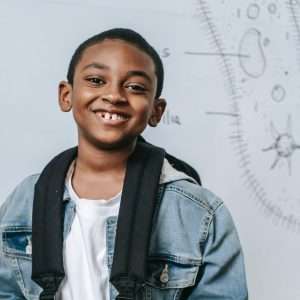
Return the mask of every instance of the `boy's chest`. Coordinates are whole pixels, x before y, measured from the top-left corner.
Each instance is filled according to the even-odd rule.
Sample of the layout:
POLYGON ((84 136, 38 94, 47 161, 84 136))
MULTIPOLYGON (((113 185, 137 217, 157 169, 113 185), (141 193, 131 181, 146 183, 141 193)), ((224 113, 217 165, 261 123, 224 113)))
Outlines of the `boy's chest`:
MULTIPOLYGON (((183 289, 194 285, 199 268, 201 264, 201 255, 199 251, 197 236, 193 233, 190 233, 193 238, 189 238, 189 229, 186 225, 179 222, 180 219, 172 214, 172 207, 166 207, 162 206, 155 218, 152 230, 147 261, 146 280, 144 287, 140 291, 138 299, 158 300, 161 299, 178 299, 183 289)), ((4 243, 3 247, 5 255, 14 271, 26 298, 32 300, 37 300, 41 290, 31 279, 31 255, 30 250, 31 232, 31 228, 18 228, 14 227, 6 231, 4 243)), ((106 263, 110 274, 113 261, 118 218, 115 215, 107 218, 105 223, 106 243, 106 263)), ((65 213, 64 232, 64 239, 66 239, 71 229, 75 214, 75 205, 70 201, 66 207, 65 213)), ((115 299, 117 292, 113 285, 109 284, 110 300, 115 299)), ((194 223, 195 228, 199 228, 197 224, 194 223)))

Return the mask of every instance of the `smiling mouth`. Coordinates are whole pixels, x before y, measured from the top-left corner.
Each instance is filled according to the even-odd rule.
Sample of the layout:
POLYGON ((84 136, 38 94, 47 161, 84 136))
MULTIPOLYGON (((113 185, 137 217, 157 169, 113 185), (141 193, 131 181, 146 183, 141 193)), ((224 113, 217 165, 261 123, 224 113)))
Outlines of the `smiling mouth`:
POLYGON ((121 114, 117 113, 113 113, 101 111, 102 112, 97 111, 99 112, 95 112, 95 113, 97 116, 98 117, 107 124, 118 124, 128 120, 129 118, 128 116, 121 114))

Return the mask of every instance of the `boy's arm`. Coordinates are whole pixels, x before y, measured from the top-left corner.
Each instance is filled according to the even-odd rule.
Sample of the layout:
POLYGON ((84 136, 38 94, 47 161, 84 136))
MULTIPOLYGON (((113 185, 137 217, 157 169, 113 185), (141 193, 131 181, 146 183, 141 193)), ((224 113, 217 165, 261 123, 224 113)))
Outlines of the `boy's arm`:
POLYGON ((3 300, 25 300, 25 299, 21 291, 19 286, 16 281, 15 275, 13 273, 11 269, 7 264, 1 250, 0 255, 0 299, 3 300))
POLYGON ((208 235, 202 250, 203 252, 203 264, 200 268, 196 284, 193 288, 187 299, 190 300, 248 300, 248 295, 244 263, 244 261, 241 246, 233 221, 229 212, 223 204, 216 211, 209 228, 208 235))
MULTIPOLYGON (((0 226, 0 299, 3 300, 25 300, 25 299, 16 280, 15 273, 14 275, 13 271, 8 263, 6 258, 3 253, 2 231, 0 226)), ((0 225, 2 225, 1 222, 5 213, 6 207, 8 204, 10 199, 8 198, 0 208, 0 225)))

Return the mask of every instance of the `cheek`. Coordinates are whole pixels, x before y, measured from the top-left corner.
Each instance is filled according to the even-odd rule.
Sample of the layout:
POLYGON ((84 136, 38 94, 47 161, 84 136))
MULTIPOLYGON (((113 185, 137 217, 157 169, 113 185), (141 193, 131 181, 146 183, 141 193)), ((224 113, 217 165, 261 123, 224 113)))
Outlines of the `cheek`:
POLYGON ((80 92, 76 90, 74 92, 72 96, 73 113, 77 115, 77 114, 84 113, 88 108, 90 102, 93 97, 92 93, 86 89, 81 89, 80 92))
POLYGON ((89 88, 83 87, 75 90, 74 91, 72 96, 73 102, 78 104, 83 105, 90 101, 92 99, 96 98, 97 96, 94 90, 89 88))
POLYGON ((81 122, 80 114, 78 112, 78 108, 75 106, 74 105, 72 111, 73 117, 74 119, 78 126, 79 125, 83 122, 81 122))
POLYGON ((84 104, 83 101, 79 101, 78 102, 79 98, 73 100, 73 105, 72 109, 73 117, 77 124, 81 124, 85 122, 89 119, 88 112, 89 112, 87 107, 85 102, 84 104))
POLYGON ((138 103, 135 107, 136 112, 139 114, 140 118, 144 120, 148 120, 152 113, 153 106, 151 102, 148 100, 146 101, 142 101, 138 102, 138 103))

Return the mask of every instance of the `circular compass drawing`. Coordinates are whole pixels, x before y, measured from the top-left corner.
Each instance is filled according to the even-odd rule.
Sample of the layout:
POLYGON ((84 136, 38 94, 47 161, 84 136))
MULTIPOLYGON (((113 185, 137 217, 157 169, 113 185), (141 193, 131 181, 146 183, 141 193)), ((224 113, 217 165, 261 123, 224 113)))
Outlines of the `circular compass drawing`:
POLYGON ((300 200, 297 186, 300 175, 300 121, 299 116, 300 106, 300 3, 296 0, 283 1, 269 0, 261 0, 234 1, 228 2, 197 0, 197 12, 203 28, 205 28, 210 47, 209 51, 185 51, 189 55, 213 56, 218 57, 219 69, 225 79, 227 94, 227 108, 216 109, 207 112, 207 117, 214 115, 229 121, 231 132, 228 137, 231 142, 240 166, 245 185, 259 205, 262 212, 276 224, 295 232, 300 232, 300 200), (222 16, 217 14, 221 12, 222 16))

